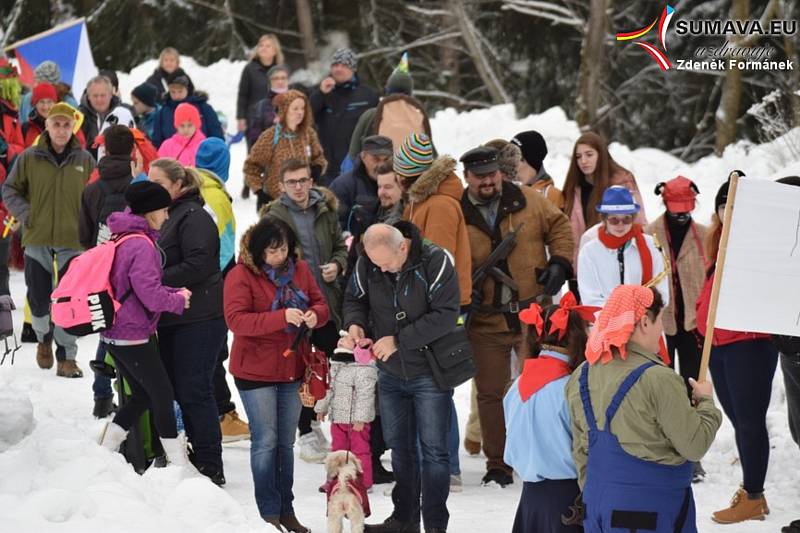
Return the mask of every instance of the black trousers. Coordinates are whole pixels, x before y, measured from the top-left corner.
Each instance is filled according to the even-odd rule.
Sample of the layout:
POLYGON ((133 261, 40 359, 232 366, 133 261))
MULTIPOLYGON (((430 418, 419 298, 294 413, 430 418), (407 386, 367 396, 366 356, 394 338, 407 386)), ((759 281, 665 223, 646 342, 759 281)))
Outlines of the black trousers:
POLYGON ((577 480, 545 480, 538 482, 524 482, 521 496, 513 526, 512 533, 578 533, 583 531, 582 526, 574 525, 567 526, 562 523, 562 515, 568 515, 569 511, 580 491, 577 480))
POLYGON ((173 405, 174 395, 172 386, 161 360, 155 338, 151 337, 147 344, 124 346, 105 344, 106 349, 110 352, 115 362, 127 375, 132 398, 121 406, 114 418, 114 423, 127 430, 137 423, 142 414, 149 408, 158 434, 163 438, 177 438, 176 423, 173 405))
POLYGON ((800 445, 800 354, 781 354, 780 357, 781 366, 784 377, 790 431, 793 439, 796 444, 800 445))
MULTIPOLYGON (((312 331, 311 342, 317 349, 323 351, 330 360, 338 343, 339 337, 338 330, 334 321, 330 320, 325 326, 312 331)), ((298 424, 298 429, 301 437, 311 431, 311 422, 317 418, 313 408, 303 406, 301 412, 298 424)))
POLYGON ((219 353, 214 374, 214 394, 218 411, 220 417, 227 413, 233 411, 236 407, 232 400, 232 396, 231 391, 226 380, 226 371, 224 363, 229 357, 229 352, 226 334, 226 339, 219 353))
POLYGON ((685 331, 682 324, 679 324, 675 335, 667 335, 666 338, 668 353, 671 360, 671 367, 674 368, 676 359, 676 352, 679 363, 679 372, 685 383, 687 388, 687 392, 691 397, 691 388, 688 383, 689 377, 697 379, 700 367, 702 353, 700 340, 694 333, 685 331))

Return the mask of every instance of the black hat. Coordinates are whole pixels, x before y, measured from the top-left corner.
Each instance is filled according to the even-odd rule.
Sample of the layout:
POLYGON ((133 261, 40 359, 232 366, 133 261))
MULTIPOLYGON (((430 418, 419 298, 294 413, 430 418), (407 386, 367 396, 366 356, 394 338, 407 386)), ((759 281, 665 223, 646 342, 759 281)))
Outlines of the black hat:
POLYGON ((480 175, 489 174, 499 169, 498 158, 498 153, 496 149, 489 147, 481 146, 468 151, 463 154, 460 159, 464 166, 465 170, 480 175))
POLYGON ((168 85, 182 85, 188 89, 190 87, 191 83, 188 77, 184 75, 179 75, 172 80, 168 82, 168 85))
POLYGON ((375 155, 381 155, 392 156, 394 153, 392 140, 390 138, 380 135, 372 135, 363 139, 362 146, 362 151, 375 155))
POLYGON ((538 171, 541 170, 543 161, 548 152, 546 143, 542 135, 538 132, 534 130, 529 130, 518 134, 513 137, 510 142, 518 146, 521 150, 522 156, 527 163, 538 171))
POLYGON ((165 188, 158 184, 150 181, 141 181, 129 185, 125 193, 125 199, 133 214, 143 214, 168 207, 173 203, 169 193, 165 188))
POLYGON ((130 93, 148 107, 156 107, 157 101, 158 91, 156 87, 150 83, 144 82, 134 88, 130 93))
POLYGON ((726 204, 728 196, 731 176, 734 172, 738 174, 739 177, 744 177, 745 173, 740 170, 733 170, 728 177, 727 181, 720 186, 716 194, 715 199, 715 213, 719 208, 719 207, 726 204))
POLYGON ((116 124, 108 127, 103 132, 104 143, 106 154, 111 155, 130 156, 133 150, 134 142, 134 138, 130 129, 123 125, 116 124))

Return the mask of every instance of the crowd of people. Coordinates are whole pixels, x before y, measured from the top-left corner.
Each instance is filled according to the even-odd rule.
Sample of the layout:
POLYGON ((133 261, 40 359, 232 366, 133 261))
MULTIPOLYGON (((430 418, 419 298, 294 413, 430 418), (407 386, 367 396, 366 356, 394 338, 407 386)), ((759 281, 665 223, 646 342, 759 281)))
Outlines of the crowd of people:
MULTIPOLYGON (((730 504, 711 516, 721 525, 765 518, 769 512, 764 491, 770 448, 766 422, 773 376, 781 353, 793 439, 800 433, 800 343, 797 339, 714 329, 710 367, 713 383, 697 380, 729 184, 718 189, 710 227, 692 219, 699 187, 682 175, 657 185, 665 212, 649 224, 635 176, 612 158, 602 135, 587 131, 576 140, 562 190, 546 170, 547 140, 535 130, 478 145, 456 158, 437 152, 425 107, 416 97, 406 54, 388 78, 382 96, 359 80, 357 55, 346 47, 332 54, 329 74, 315 87, 294 86, 276 35, 263 35, 241 74, 235 124, 247 141, 242 198, 254 195, 260 221, 237 236, 232 197, 225 187, 230 171, 230 154, 221 123, 206 94, 195 87, 175 48, 163 49, 155 73, 133 89, 125 105, 114 71, 102 71, 83 88, 69 88, 52 60, 36 66, 34 85, 24 92, 14 65, 0 58, 0 174, 6 231, 0 241, 0 294, 9 295, 9 265, 24 269, 30 324, 24 333, 37 344, 36 363, 62 377, 81 378, 76 337, 52 321, 50 295, 76 256, 110 241, 117 247, 108 280, 121 305, 92 355, 94 416, 107 419, 98 444, 113 451, 144 446, 154 465, 173 464, 225 485, 222 443, 249 439, 255 499, 260 517, 279 531, 307 532, 294 511, 294 443, 302 461, 322 463, 330 451, 351 451, 359 473, 344 489, 321 474, 321 491, 355 490, 365 505, 373 486, 394 481, 392 515, 364 530, 376 533, 415 533, 442 533, 448 528, 448 495, 463 490, 459 460, 460 425, 453 399, 453 386, 471 378, 471 407, 462 442, 467 453, 487 458, 481 485, 505 487, 519 479, 524 482, 514 533, 612 530, 697 531, 692 483, 704 481, 702 460, 723 420, 712 393, 734 426, 743 480, 730 504), (248 421, 240 420, 225 375, 230 371, 248 421), (128 383, 116 406, 110 379, 114 374, 128 383), (133 435, 147 412, 151 438, 133 435), (390 449, 392 472, 381 460, 390 449), (330 420, 330 443, 321 424, 330 420)), ((800 520, 782 530, 799 533, 800 520)))

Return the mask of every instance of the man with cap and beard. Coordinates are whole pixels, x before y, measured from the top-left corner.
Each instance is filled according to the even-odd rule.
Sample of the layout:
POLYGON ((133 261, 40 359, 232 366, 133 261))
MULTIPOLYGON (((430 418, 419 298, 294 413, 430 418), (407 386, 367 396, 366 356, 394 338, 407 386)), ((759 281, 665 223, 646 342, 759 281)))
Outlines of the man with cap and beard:
POLYGON ((563 210, 565 204, 562 192, 555 187, 553 179, 545 170, 543 161, 548 152, 546 143, 542 135, 534 129, 516 134, 510 142, 519 147, 522 155, 517 168, 517 179, 526 185, 541 193, 558 208, 563 210))
POLYGON ((377 105, 378 97, 373 89, 361 83, 356 73, 357 67, 357 57, 350 48, 342 48, 335 51, 331 59, 330 73, 311 94, 309 98, 321 144, 328 164, 326 173, 320 180, 319 185, 326 186, 338 175, 342 161, 348 153, 350 138, 360 116, 364 111, 377 105))
POLYGON ((557 293, 572 271, 570 260, 573 244, 569 221, 564 214, 538 193, 504 180, 498 169, 497 150, 489 147, 477 147, 461 156, 467 187, 461 198, 461 207, 466 221, 470 245, 473 276, 473 291, 467 328, 475 357, 477 372, 475 378, 484 452, 487 458, 487 471, 482 483, 505 486, 513 482, 511 468, 503 462, 505 431, 502 399, 511 381, 511 353, 515 348, 519 358, 524 357, 525 351, 518 313, 541 295, 551 296, 557 293), (487 264, 493 251, 505 241, 510 251, 487 264), (489 274, 481 279, 475 278, 475 272, 488 268, 489 274))

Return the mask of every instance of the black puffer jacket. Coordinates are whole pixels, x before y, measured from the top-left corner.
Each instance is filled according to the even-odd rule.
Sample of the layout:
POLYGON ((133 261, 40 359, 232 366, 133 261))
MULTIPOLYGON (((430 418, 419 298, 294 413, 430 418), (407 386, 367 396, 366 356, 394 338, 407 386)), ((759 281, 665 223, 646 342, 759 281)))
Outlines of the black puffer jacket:
POLYGON ((162 314, 158 327, 188 324, 223 317, 223 281, 219 264, 219 254, 220 244, 217 227, 210 215, 204 209, 204 202, 199 191, 194 190, 176 199, 169 210, 169 218, 162 227, 158 243, 166 258, 162 280, 165 285, 178 288, 185 287, 192 291, 191 306, 180 316, 169 313, 162 314))
POLYGON ((324 94, 317 87, 309 98, 317 128, 319 138, 324 150, 325 157, 328 162, 327 170, 321 185, 326 186, 338 175, 341 163, 348 153, 351 136, 361 114, 368 109, 375 107, 378 103, 378 96, 370 87, 360 84, 355 75, 351 81, 343 84, 337 84, 331 92, 324 94))
POLYGON ((349 222, 352 208, 357 204, 362 205, 370 201, 376 204, 378 188, 376 181, 370 178, 362 161, 359 157, 351 170, 340 175, 331 183, 330 188, 339 199, 339 221, 344 231, 351 231, 349 222))
POLYGON ((452 331, 456 326, 459 314, 459 286, 452 259, 442 249, 421 238, 418 230, 412 223, 400 222, 395 224, 411 242, 408 258, 398 274, 383 272, 371 262, 366 254, 362 254, 358 259, 346 291, 343 312, 345 329, 354 324, 364 327, 369 337, 376 341, 385 336, 395 336, 398 351, 387 360, 378 362, 379 369, 400 378, 410 378, 432 374, 422 347, 452 331), (397 314, 402 311, 406 313, 405 325, 398 330, 397 314))
POLYGON ((254 105, 259 101, 267 96, 269 88, 269 80, 267 76, 267 72, 275 63, 265 67, 258 58, 254 58, 246 64, 242 72, 238 89, 236 119, 248 119, 252 113, 254 105))
POLYGON ((113 194, 124 193, 132 180, 131 165, 131 156, 107 155, 100 160, 97 167, 100 179, 87 185, 82 194, 79 224, 79 236, 81 245, 85 248, 91 248, 97 244, 98 223, 107 196, 113 194))
POLYGON ((168 84, 176 78, 180 76, 185 76, 189 81, 189 85, 188 90, 191 95, 194 91, 194 86, 190 77, 183 69, 179 67, 173 73, 168 73, 159 67, 153 73, 146 81, 156 87, 157 91, 157 99, 162 100, 168 95, 168 84))

